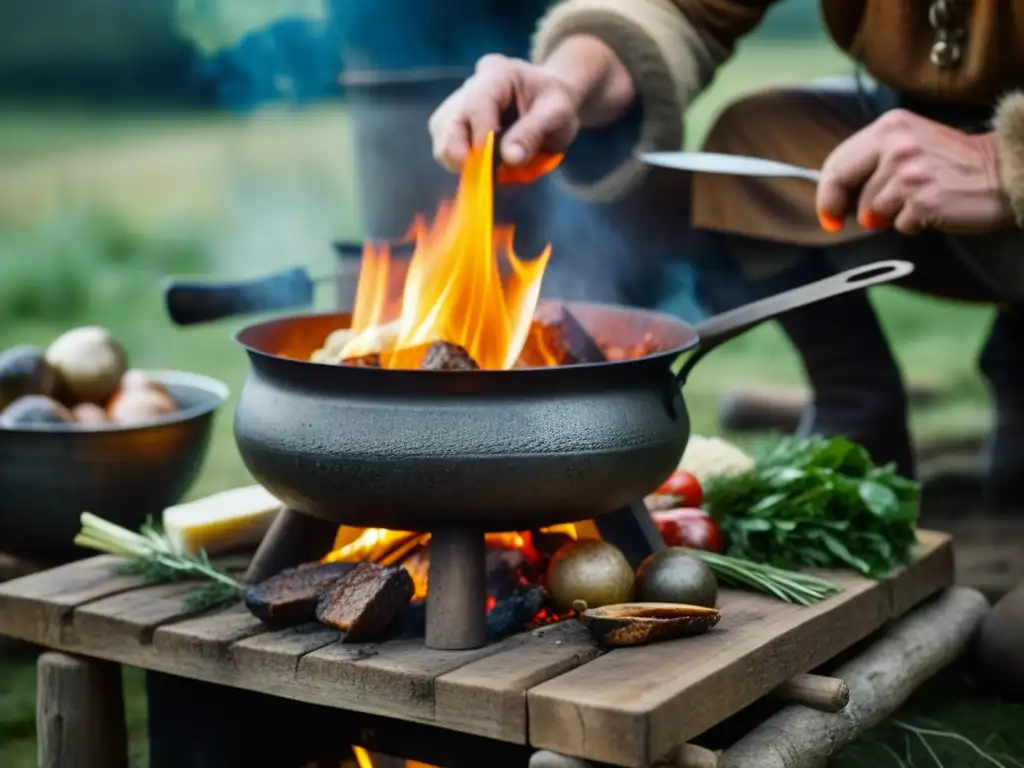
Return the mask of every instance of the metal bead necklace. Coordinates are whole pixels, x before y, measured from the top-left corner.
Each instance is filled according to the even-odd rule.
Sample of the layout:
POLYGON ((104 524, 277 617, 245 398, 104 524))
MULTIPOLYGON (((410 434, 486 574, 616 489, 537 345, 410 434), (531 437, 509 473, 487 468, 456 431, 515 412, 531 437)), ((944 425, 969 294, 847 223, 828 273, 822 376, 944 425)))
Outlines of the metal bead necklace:
POLYGON ((967 7, 969 0, 933 0, 928 11, 929 22, 935 33, 935 40, 930 52, 930 60, 932 64, 941 69, 955 68, 962 60, 966 34, 967 7))

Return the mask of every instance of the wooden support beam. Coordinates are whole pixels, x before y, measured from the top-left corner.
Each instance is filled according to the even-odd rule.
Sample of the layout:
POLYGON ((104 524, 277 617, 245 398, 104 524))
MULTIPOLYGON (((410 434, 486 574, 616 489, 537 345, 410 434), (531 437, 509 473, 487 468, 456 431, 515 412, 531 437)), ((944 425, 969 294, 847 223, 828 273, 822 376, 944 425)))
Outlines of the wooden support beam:
POLYGON ((892 715, 921 685, 954 661, 965 651, 978 626, 989 610, 988 602, 978 591, 954 586, 897 622, 879 639, 858 656, 840 667, 835 674, 847 682, 850 692, 850 702, 841 716, 815 711, 802 707, 787 707, 764 722, 723 753, 723 763, 730 768, 816 768, 824 765, 837 750, 892 715))
POLYGON ((37 663, 37 760, 39 768, 128 768, 127 741, 120 665, 48 651, 39 657, 37 663))

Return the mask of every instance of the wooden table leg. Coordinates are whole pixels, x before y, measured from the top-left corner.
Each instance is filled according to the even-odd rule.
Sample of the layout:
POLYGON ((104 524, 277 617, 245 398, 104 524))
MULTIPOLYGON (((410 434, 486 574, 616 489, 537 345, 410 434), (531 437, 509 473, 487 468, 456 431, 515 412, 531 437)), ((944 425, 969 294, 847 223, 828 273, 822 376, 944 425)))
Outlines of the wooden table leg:
POLYGON ((72 656, 55 652, 41 654, 37 661, 37 755, 39 768, 128 768, 127 739, 120 664, 72 656))
POLYGON ((286 508, 278 514, 253 557, 244 580, 253 584, 274 575, 287 568, 318 560, 330 551, 338 528, 336 524, 286 508))

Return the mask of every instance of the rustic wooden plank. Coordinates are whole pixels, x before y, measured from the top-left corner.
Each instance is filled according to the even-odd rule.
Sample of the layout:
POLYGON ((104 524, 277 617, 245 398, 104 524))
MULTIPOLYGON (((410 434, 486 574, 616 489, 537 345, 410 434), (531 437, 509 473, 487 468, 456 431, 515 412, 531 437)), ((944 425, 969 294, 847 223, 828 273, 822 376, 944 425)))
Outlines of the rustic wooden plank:
POLYGON ((66 624, 65 639, 84 645, 105 645, 109 653, 138 654, 139 646, 151 643, 152 634, 158 626, 190 616, 184 605, 185 597, 194 585, 178 583, 156 585, 132 590, 79 606, 74 610, 66 624))
POLYGON ((903 615, 929 597, 951 586, 955 580, 954 554, 952 537, 940 532, 921 530, 918 534, 918 542, 913 565, 903 569, 881 585, 888 591, 890 603, 889 618, 894 619, 903 615))
POLYGON ((527 711, 527 689, 584 664, 600 655, 601 651, 586 630, 577 621, 567 621, 560 624, 535 630, 520 644, 505 651, 468 664, 437 678, 434 683, 435 705, 435 719, 461 731, 519 744, 528 744, 527 711))
MULTIPOLYGON (((296 673, 296 683, 302 687, 321 690, 324 697, 336 706, 423 722, 435 722, 434 697, 434 681, 440 676, 483 658, 502 652, 523 642, 524 636, 516 636, 505 641, 471 650, 451 651, 424 648, 423 639, 399 639, 381 645, 336 643, 304 655, 299 661, 296 673)), ((449 725, 442 721, 437 721, 439 725, 449 725)))
POLYGON ((229 663, 231 659, 231 647, 238 641, 266 632, 266 627, 242 605, 235 605, 209 614, 158 627, 153 633, 152 641, 153 651, 168 661, 172 659, 181 664, 184 670, 200 662, 229 663))
POLYGON ((881 584, 850 574, 832 574, 845 591, 813 607, 793 606, 756 595, 724 589, 719 601, 723 616, 720 626, 700 637, 637 648, 615 650, 583 666, 533 688, 528 693, 530 743, 537 748, 621 766, 645 768, 678 746, 762 697, 794 674, 809 671, 880 628, 910 597, 936 591, 917 579, 930 575, 936 583, 947 584, 950 578, 947 542, 925 536, 918 561, 902 575, 902 585, 881 584), (934 558, 946 563, 946 571, 930 561, 934 558))
POLYGON ((259 634, 240 640, 231 647, 232 658, 241 673, 247 676, 273 676, 294 677, 299 661, 304 655, 337 642, 341 633, 337 630, 314 622, 296 627, 259 634))
POLYGON ((121 559, 111 556, 99 556, 19 578, 0 584, 0 634, 43 645, 58 646, 62 643, 67 619, 76 607, 95 600, 137 588, 145 583, 138 577, 115 574, 115 567, 121 559))

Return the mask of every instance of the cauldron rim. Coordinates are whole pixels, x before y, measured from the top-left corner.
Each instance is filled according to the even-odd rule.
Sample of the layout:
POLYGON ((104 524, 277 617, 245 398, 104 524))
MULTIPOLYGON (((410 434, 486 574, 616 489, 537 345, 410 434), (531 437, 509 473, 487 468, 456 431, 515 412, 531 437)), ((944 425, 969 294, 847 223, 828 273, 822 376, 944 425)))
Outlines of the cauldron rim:
POLYGON ((700 335, 691 324, 664 312, 608 303, 568 301, 553 299, 542 299, 541 304, 563 304, 579 316, 591 313, 622 317, 652 328, 667 329, 679 335, 680 342, 667 349, 646 355, 629 359, 536 368, 516 368, 501 370, 440 371, 413 369, 396 370, 354 366, 333 366, 305 359, 283 356, 262 347, 254 337, 264 336, 289 325, 337 320, 336 330, 344 328, 351 322, 351 313, 332 311, 284 315, 250 324, 239 330, 233 336, 234 340, 251 356, 321 369, 327 368, 368 375, 382 376, 400 374, 404 376, 431 377, 475 377, 504 378, 530 376, 535 377, 542 373, 600 371, 641 363, 670 363, 683 354, 700 346, 700 335))

